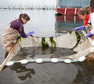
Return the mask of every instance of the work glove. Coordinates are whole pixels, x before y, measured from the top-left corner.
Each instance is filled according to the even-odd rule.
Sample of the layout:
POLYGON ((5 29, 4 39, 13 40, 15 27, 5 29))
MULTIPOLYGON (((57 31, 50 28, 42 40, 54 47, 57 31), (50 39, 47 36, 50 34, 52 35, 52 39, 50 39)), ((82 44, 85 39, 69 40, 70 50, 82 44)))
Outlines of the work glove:
POLYGON ((17 37, 17 39, 20 38, 21 38, 21 37, 20 33, 17 37))
POLYGON ((31 31, 27 33, 26 36, 28 37, 30 35, 36 33, 33 31, 31 31))
POLYGON ((79 26, 81 27, 77 27, 73 29, 72 30, 72 31, 81 30, 86 30, 85 26, 79 26))
POLYGON ((88 37, 92 36, 93 34, 92 35, 90 31, 86 34, 85 38, 88 39, 88 37))

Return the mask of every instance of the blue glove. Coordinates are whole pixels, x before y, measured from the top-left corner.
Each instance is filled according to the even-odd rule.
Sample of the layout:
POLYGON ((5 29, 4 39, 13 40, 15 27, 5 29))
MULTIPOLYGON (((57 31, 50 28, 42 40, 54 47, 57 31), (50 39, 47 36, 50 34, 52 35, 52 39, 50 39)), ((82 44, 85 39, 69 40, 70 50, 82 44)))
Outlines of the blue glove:
POLYGON ((85 38, 88 39, 88 37, 94 35, 90 33, 90 31, 86 34, 85 38))
POLYGON ((29 32, 25 35, 28 37, 30 35, 36 33, 33 31, 29 32))
POLYGON ((72 30, 72 31, 81 30, 86 30, 85 26, 79 26, 81 27, 77 27, 73 29, 72 30))

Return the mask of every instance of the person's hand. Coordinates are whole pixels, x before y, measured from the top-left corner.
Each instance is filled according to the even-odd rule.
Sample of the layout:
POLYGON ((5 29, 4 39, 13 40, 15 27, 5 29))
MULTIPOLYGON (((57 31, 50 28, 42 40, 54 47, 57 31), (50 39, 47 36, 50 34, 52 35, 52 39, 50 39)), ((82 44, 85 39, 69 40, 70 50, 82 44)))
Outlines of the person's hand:
POLYGON ((87 29, 83 26, 79 26, 81 27, 77 27, 73 29, 71 30, 73 31, 81 30, 85 30, 87 29))
POLYGON ((33 31, 31 31, 27 33, 26 36, 28 37, 30 35, 36 33, 33 31))
POLYGON ((17 39, 20 38, 21 38, 21 37, 20 33, 17 37, 17 39))
POLYGON ((93 34, 92 35, 90 31, 86 34, 85 38, 88 39, 88 37, 92 36, 93 34))

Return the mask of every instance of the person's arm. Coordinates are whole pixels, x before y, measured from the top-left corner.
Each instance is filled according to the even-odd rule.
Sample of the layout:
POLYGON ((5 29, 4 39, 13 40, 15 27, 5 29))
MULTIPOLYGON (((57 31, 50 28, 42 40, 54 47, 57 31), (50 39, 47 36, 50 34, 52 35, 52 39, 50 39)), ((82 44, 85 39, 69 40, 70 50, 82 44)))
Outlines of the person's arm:
POLYGON ((73 31, 82 30, 86 30, 85 26, 79 26, 81 27, 77 27, 73 29, 71 30, 73 31))
POLYGON ((86 35, 85 38, 88 39, 88 37, 92 36, 93 34, 92 35, 90 30, 86 35))
POLYGON ((20 27, 19 34, 24 38, 28 37, 29 35, 34 34, 34 31, 31 31, 27 33, 24 32, 24 27, 22 27, 24 26, 20 27))
POLYGON ((24 30, 23 26, 21 30, 19 30, 19 35, 20 33, 21 37, 26 38, 27 36, 24 31, 24 30))

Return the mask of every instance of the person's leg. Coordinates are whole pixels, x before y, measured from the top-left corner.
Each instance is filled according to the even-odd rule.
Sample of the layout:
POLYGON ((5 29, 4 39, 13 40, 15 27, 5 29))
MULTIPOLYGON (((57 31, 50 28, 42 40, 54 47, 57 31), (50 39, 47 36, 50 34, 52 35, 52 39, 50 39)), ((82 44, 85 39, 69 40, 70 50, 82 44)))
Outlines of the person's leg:
POLYGON ((10 43, 10 44, 4 47, 5 53, 5 59, 7 57, 10 51, 14 44, 15 43, 10 43))

